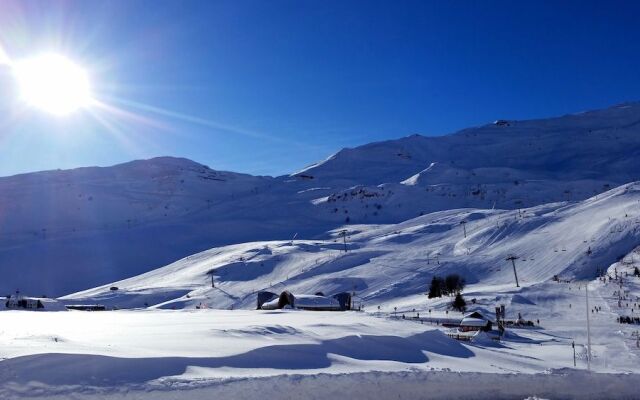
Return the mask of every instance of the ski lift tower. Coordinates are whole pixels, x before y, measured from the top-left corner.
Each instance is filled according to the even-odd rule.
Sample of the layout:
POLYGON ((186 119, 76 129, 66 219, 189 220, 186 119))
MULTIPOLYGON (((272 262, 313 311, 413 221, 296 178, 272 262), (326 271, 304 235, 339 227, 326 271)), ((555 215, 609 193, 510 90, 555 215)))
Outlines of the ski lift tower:
POLYGON ((506 259, 507 261, 511 261, 512 262, 513 270, 515 278, 516 283, 516 287, 520 287, 517 275, 515 260, 519 259, 519 257, 514 255, 509 255, 506 259))
POLYGON ((343 239, 344 249, 345 254, 347 251, 347 241, 346 243, 347 230, 345 229, 346 230, 342 230, 340 233, 343 239))

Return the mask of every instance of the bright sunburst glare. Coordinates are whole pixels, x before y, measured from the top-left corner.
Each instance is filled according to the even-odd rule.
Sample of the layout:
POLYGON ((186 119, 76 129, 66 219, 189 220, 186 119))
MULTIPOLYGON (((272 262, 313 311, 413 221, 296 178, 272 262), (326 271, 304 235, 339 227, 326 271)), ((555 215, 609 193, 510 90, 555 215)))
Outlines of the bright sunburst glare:
POLYGON ((57 54, 46 54, 12 63, 12 70, 18 82, 22 99, 29 104, 52 114, 60 116, 67 115, 90 104, 91 98, 89 79, 86 72, 79 66, 67 58, 57 54))

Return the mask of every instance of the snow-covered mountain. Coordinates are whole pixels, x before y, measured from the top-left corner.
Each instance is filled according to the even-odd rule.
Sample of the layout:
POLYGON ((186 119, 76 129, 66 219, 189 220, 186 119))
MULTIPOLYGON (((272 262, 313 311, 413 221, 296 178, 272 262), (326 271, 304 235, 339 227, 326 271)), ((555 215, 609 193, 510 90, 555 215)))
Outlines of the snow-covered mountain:
POLYGON ((640 178, 640 103, 628 103, 614 107, 544 120, 516 121, 499 120, 490 124, 439 137, 414 136, 342 150, 323 162, 313 165, 294 175, 315 182, 318 186, 345 187, 357 182, 360 186, 339 191, 316 203, 327 211, 348 212, 350 222, 372 222, 391 216, 390 223, 415 216, 417 211, 423 213, 452 208, 464 207, 514 209, 552 202, 581 200, 614 187, 640 178), (371 207, 360 208, 362 200, 371 207))
POLYGON ((0 291, 11 292, 18 288, 27 293, 56 296, 142 274, 185 256, 218 246, 260 241, 288 241, 295 236, 321 242, 332 241, 327 232, 347 224, 352 232, 360 225, 396 224, 442 210, 474 208, 488 220, 501 209, 512 210, 556 202, 582 200, 640 178, 640 103, 630 103, 610 108, 544 120, 524 121, 502 121, 440 137, 415 136, 342 150, 330 158, 294 174, 275 178, 216 171, 189 160, 166 157, 102 168, 83 168, 66 171, 50 171, 0 178, 0 291))
POLYGON ((242 204, 244 198, 259 198, 259 191, 267 187, 273 179, 226 172, 218 172, 186 159, 158 158, 145 161, 138 161, 107 168, 83 168, 66 171, 52 171, 27 174, 0 179, 0 273, 4 276, 0 285, 3 292, 11 292, 18 288, 30 293, 58 295, 70 289, 86 287, 87 283, 99 283, 145 271, 183 255, 210 247, 221 234, 219 228, 209 226, 213 218, 221 225, 234 218, 242 228, 224 227, 224 237, 231 241, 242 240, 246 229, 260 229, 260 222, 242 224, 242 206, 237 210, 232 204, 242 204))
POLYGON ((400 182, 416 174, 421 174, 425 184, 495 183, 505 181, 510 183, 518 179, 537 179, 570 181, 589 180, 608 180, 619 183, 629 182, 637 178, 636 172, 640 164, 637 158, 639 153, 638 134, 640 127, 640 103, 626 103, 611 108, 540 120, 516 121, 499 120, 483 126, 466 129, 450 135, 435 137, 411 136, 397 140, 374 143, 352 149, 344 149, 322 162, 311 166, 296 174, 314 178, 319 182, 339 182, 343 185, 354 181, 364 185, 372 185, 393 182, 400 182), (436 163, 437 168, 428 168, 432 163, 436 163))

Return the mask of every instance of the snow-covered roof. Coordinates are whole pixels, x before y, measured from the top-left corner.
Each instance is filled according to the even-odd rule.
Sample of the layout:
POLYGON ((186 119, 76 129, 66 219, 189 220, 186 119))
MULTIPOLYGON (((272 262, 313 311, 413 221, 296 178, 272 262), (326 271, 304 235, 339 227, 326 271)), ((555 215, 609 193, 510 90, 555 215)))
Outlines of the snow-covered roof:
POLYGON ((479 311, 475 311, 464 315, 462 320, 460 324, 462 326, 486 326, 488 322, 492 322, 492 320, 480 312, 479 311))
POLYGON ((489 321, 491 321, 491 318, 488 317, 483 313, 479 311, 474 311, 463 315, 463 318, 474 318, 483 319, 489 321))
POLYGON ((263 303, 260 307, 261 309, 268 310, 274 310, 278 308, 279 302, 279 297, 276 297, 276 298, 270 301, 263 303))
POLYGON ((463 318, 460 324, 462 326, 482 327, 486 326, 489 321, 484 319, 478 318, 466 317, 464 318, 463 318))
POLYGON ((322 296, 314 295, 294 295, 295 300, 294 305, 297 308, 334 308, 339 309, 340 305, 338 301, 331 297, 322 296))

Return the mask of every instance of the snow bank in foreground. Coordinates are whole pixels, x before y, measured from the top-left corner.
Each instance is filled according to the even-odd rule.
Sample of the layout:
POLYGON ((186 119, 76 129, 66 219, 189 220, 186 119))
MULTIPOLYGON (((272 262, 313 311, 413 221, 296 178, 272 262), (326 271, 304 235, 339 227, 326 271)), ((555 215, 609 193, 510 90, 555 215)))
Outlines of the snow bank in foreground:
POLYGON ((192 400, 209 399, 320 399, 347 397, 351 399, 483 399, 506 400, 530 398, 575 399, 638 399, 638 374, 592 374, 582 371, 557 370, 550 373, 534 374, 504 374, 433 372, 356 373, 335 375, 321 374, 311 376, 289 375, 261 378, 248 378, 214 381, 193 382, 167 381, 133 387, 106 388, 76 387, 49 387, 35 384, 19 387, 5 386, 0 388, 0 397, 4 399, 67 399, 73 391, 73 399, 132 399, 143 400, 188 399, 192 400))

